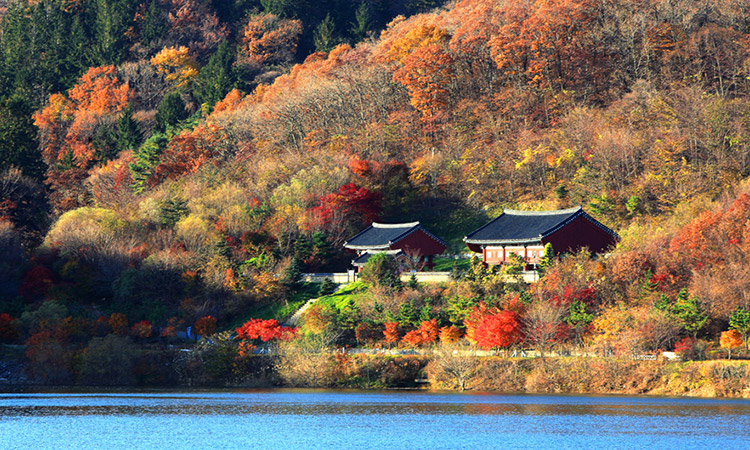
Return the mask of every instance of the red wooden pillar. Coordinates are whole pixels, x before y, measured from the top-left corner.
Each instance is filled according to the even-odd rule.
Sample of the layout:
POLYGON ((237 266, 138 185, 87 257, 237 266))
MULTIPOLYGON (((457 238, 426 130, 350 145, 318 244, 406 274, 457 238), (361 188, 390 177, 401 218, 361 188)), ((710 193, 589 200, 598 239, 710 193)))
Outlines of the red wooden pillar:
POLYGON ((483 246, 482 248, 483 260, 484 263, 487 263, 487 254, 486 247, 483 246))
POLYGON ((506 250, 505 246, 502 246, 502 261, 505 262, 506 260, 506 250))
POLYGON ((528 259, 528 247, 526 246, 524 246, 524 268, 522 269, 526 270, 527 269, 528 259))

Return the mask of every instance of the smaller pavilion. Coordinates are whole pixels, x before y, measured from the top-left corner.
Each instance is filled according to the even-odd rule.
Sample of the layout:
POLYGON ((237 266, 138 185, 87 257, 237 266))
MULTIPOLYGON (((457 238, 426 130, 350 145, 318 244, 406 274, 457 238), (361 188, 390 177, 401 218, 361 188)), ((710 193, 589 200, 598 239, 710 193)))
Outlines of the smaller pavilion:
POLYGON ((433 256, 443 253, 447 247, 447 243, 424 228, 419 222, 386 224, 373 222, 370 226, 344 243, 344 247, 348 250, 357 253, 357 257, 352 261, 353 265, 359 269, 365 264, 371 255, 378 253, 385 253, 395 258, 416 259, 425 270, 430 270, 434 267, 433 256))

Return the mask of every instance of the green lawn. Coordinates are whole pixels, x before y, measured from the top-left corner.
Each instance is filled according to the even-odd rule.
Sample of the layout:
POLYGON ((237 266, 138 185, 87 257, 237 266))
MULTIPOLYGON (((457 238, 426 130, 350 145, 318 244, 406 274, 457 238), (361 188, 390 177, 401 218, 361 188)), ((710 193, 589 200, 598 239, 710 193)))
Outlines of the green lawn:
POLYGON ((459 270, 468 270, 470 267, 470 259, 466 259, 464 258, 456 260, 452 258, 441 258, 439 257, 434 259, 435 266, 433 270, 436 271, 449 271, 453 270, 454 262, 458 264, 457 265, 459 270))
POLYGON ((351 283, 343 287, 335 293, 326 296, 320 297, 316 304, 323 304, 333 306, 340 310, 349 303, 350 300, 355 299, 356 295, 367 290, 363 282, 354 282, 356 283, 351 283))

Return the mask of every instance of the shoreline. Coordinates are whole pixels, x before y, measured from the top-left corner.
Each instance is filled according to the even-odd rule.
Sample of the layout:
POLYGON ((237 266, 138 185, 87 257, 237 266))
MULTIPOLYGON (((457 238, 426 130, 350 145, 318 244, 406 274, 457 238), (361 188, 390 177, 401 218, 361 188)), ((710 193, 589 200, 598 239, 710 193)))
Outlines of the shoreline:
MULTIPOLYGON (((327 367, 309 378, 294 377, 278 367, 276 358, 258 358, 254 373, 249 373, 238 381, 219 380, 197 383, 191 377, 172 384, 129 384, 109 386, 90 384, 53 384, 35 383, 17 370, 18 378, 5 379, 0 385, 0 394, 43 393, 115 393, 182 392, 186 390, 195 392, 280 389, 308 389, 382 391, 456 392, 507 395, 597 395, 722 399, 750 399, 750 360, 670 361, 662 359, 645 361, 608 358, 518 358, 484 357, 460 361, 463 367, 450 367, 450 363, 460 362, 448 359, 448 366, 438 358, 415 356, 388 357, 365 355, 345 356, 330 354, 321 363, 327 367)), ((5 361, 6 365, 19 363, 5 361)))

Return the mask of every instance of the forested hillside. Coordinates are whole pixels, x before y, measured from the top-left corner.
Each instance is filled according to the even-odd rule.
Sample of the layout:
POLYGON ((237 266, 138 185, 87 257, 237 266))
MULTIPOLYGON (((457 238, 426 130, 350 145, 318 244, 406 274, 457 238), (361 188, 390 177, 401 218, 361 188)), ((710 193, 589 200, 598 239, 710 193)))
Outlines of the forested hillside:
POLYGON ((440 1, 153 0, 144 2, 91 0, 11 0, 3 10, 0 48, 0 314, 0 340, 27 343, 29 360, 46 361, 58 345, 71 350, 53 362, 72 374, 76 352, 112 333, 151 343, 201 321, 203 332, 232 328, 250 317, 281 318, 318 288, 299 283, 299 272, 345 269, 349 261, 340 244, 371 221, 419 221, 451 243, 451 252, 466 252, 460 238, 504 209, 553 209, 579 205, 623 236, 621 244, 606 259, 574 254, 548 267, 541 282, 531 287, 512 282, 475 264, 459 281, 441 286, 402 286, 373 275, 352 301, 318 306, 303 333, 331 332, 345 343, 376 341, 414 331, 406 345, 424 345, 435 340, 440 326, 449 340, 464 333, 484 347, 582 345, 636 352, 718 346, 720 333, 732 327, 745 341, 750 330, 749 249, 750 194, 750 8, 741 0, 680 1, 652 0, 462 0, 443 5, 440 1), (517 329, 501 340, 483 341, 487 326, 517 321, 517 329))

